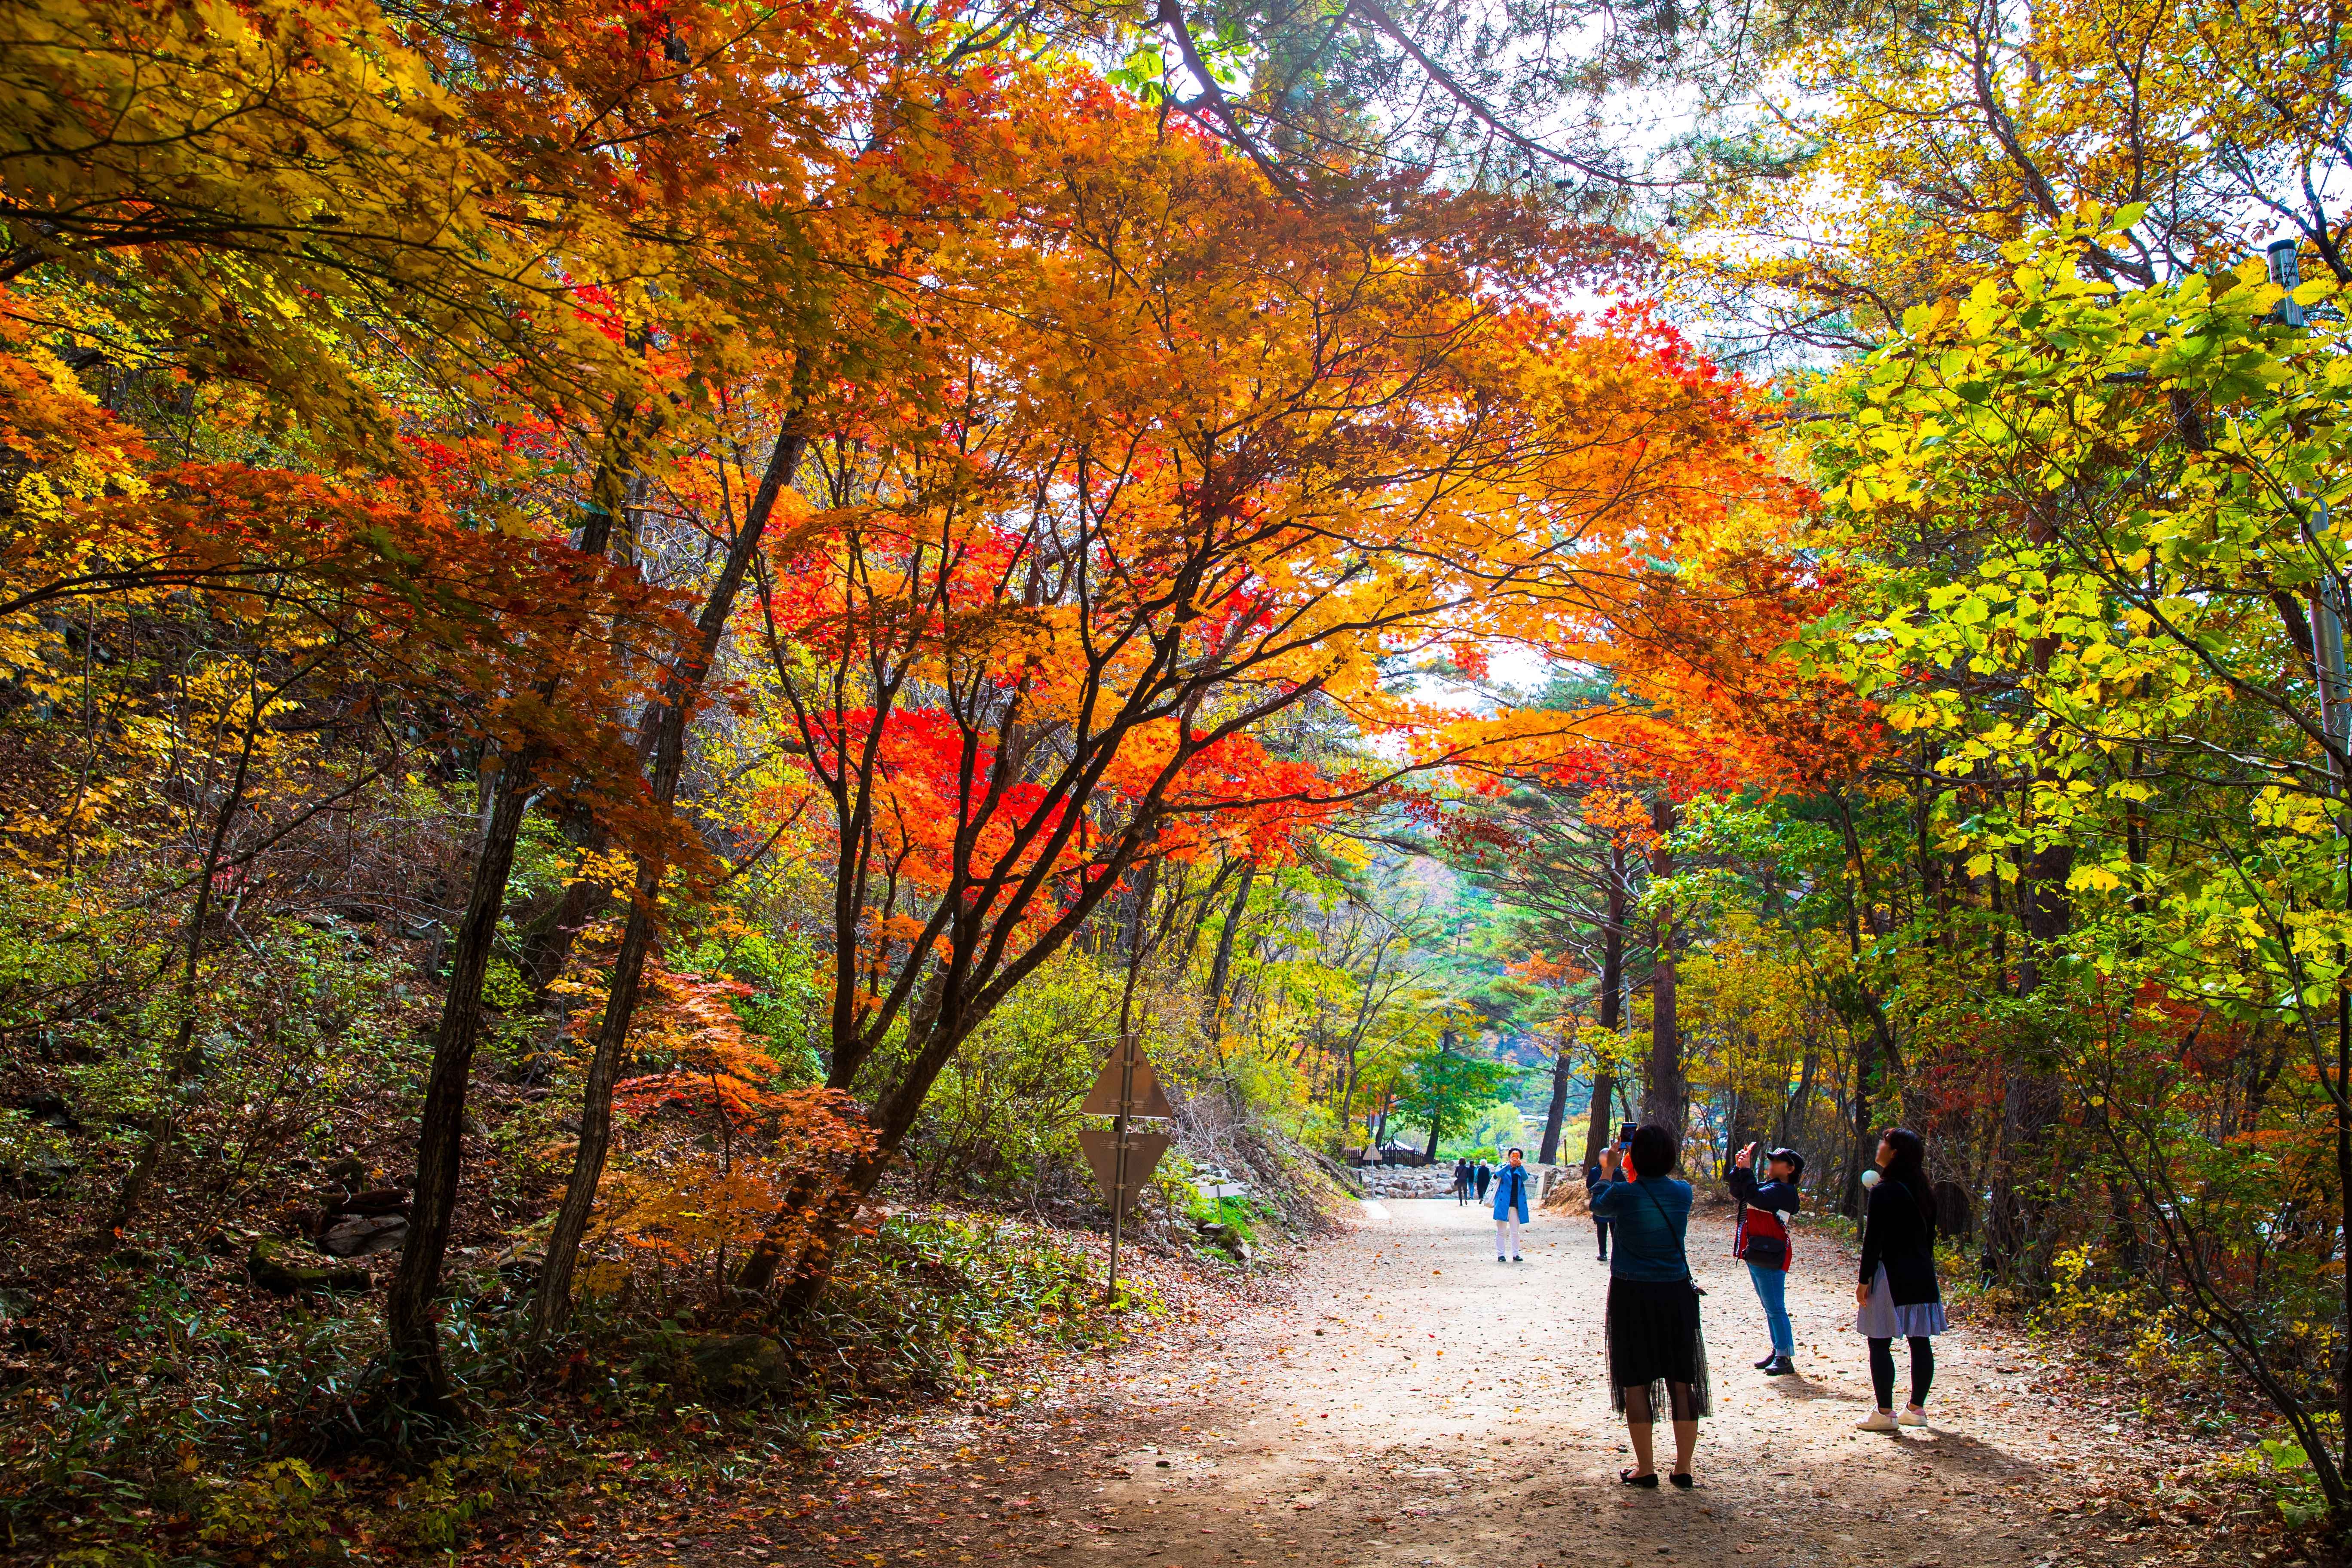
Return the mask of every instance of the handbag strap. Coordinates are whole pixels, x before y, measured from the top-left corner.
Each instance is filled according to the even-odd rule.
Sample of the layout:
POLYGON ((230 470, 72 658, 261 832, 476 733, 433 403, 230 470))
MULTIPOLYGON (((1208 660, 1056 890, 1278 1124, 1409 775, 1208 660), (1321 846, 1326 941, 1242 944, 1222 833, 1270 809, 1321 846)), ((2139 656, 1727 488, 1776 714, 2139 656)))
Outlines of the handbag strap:
POLYGON ((1692 1277, 1692 1271, 1688 1261, 1685 1240, 1682 1236, 1675 1236, 1672 1219, 1654 1193, 1640 1181, 1636 1180, 1633 1184, 1647 1196, 1658 1212, 1670 1236, 1674 1236, 1677 1243, 1678 1253, 1684 1265, 1686 1277, 1692 1277))

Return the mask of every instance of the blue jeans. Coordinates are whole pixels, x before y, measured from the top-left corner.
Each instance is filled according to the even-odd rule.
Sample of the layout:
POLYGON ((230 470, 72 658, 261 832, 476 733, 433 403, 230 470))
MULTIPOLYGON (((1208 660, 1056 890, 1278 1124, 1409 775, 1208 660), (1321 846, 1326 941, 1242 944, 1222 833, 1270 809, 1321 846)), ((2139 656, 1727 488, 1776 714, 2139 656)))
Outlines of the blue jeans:
POLYGON ((1792 1323, 1786 1304, 1786 1270, 1762 1268, 1749 1263, 1748 1270, 1767 1317, 1772 1350, 1779 1356, 1792 1357, 1795 1346, 1792 1323))

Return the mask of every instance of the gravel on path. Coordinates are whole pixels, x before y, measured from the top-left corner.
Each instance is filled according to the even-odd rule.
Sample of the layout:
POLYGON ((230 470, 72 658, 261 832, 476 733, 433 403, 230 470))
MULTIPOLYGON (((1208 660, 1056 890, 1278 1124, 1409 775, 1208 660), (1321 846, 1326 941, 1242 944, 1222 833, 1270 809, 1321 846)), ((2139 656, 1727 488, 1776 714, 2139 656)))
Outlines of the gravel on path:
POLYGON ((1853 1255, 1801 1227, 1789 1297, 1798 1331, 1800 1376, 1769 1381, 1750 1367, 1768 1343, 1746 1268, 1728 1257, 1729 1210, 1701 1208, 1692 1231, 1717 1412, 1703 1424, 1693 1492, 1621 1487, 1627 1436, 1608 1405, 1601 1329, 1605 1275, 1584 1216, 1539 1215, 1518 1264, 1496 1264, 1485 1210, 1440 1200, 1364 1203, 1341 1238, 1315 1247, 1282 1297, 1224 1322, 1193 1323, 1108 1357, 1074 1363, 1014 1409, 965 1408, 906 1420, 845 1456, 837 1481, 747 1531, 700 1542, 699 1561, 941 1568, 1559 1568, 1701 1562, 1772 1567, 1971 1568, 2250 1562, 2255 1552, 2220 1525, 2153 1510, 2131 1482, 2211 1457, 2086 1408, 2070 1364, 1999 1331, 1966 1326, 1940 1340, 1929 1426, 1887 1436, 1852 1430, 1870 1404, 1864 1342, 1853 1333, 1853 1255))

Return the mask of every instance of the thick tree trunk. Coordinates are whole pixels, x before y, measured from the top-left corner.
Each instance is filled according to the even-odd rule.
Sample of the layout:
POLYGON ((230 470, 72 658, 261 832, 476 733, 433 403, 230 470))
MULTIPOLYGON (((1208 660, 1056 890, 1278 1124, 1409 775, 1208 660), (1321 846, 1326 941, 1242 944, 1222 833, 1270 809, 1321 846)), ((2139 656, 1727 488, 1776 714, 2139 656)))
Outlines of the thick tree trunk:
POLYGON ((1777 1145, 1787 1146, 1794 1134, 1790 1123, 1791 1114, 1811 1103, 1812 1087, 1818 1063, 1818 1050, 1809 1036, 1802 1057, 1799 1083, 1793 1094, 1783 1101, 1778 1117, 1774 1137, 1777 1145))
POLYGON ((937 1078, 978 1019, 950 1020, 932 1013, 908 1030, 911 1053, 900 1079, 872 1113, 873 1142, 832 1183, 813 1177, 797 1185, 761 1241, 747 1256, 735 1281, 740 1291, 762 1292, 772 1283, 788 1255, 794 1265, 778 1310, 787 1319, 798 1316, 813 1306, 837 1262, 843 1246, 855 1232, 857 1213, 913 1126, 937 1078))
POLYGON ((1545 1165, 1555 1164, 1565 1115, 1565 1103, 1570 1087, 1572 1056, 1570 1036, 1565 1032, 1559 1044, 1545 1124, 1539 1146, 1538 1163, 1545 1165))
MULTIPOLYGON (((1657 919, 1653 975, 1653 1029, 1643 1112, 1645 1121, 1663 1126, 1681 1139, 1688 1118, 1688 1089, 1684 1074, 1676 1002, 1677 973, 1675 922, 1663 914, 1657 919)), ((1653 805, 1652 826, 1658 837, 1652 862, 1653 879, 1661 882, 1674 875, 1673 857, 1665 837, 1676 826, 1676 808, 1663 797, 1653 805)))
MULTIPOLYGON (((1622 847, 1611 847, 1599 1001, 1599 1023, 1601 1029, 1614 1036, 1623 1027, 1623 943, 1625 904, 1625 860, 1622 847)), ((1596 1061, 1583 1163, 1588 1166, 1597 1163, 1609 1140, 1611 1117, 1616 1087, 1613 1071, 1608 1064, 1596 1061)))
MULTIPOLYGON (((581 549, 600 557, 610 550, 620 563, 639 569, 639 518, 635 503, 643 501, 647 481, 634 470, 637 452, 622 408, 615 407, 614 424, 622 433, 598 474, 591 507, 582 531, 581 549)), ((614 896, 603 880, 583 876, 562 889, 555 908, 518 935, 518 963, 532 991, 533 1007, 544 1007, 550 988, 561 979, 581 933, 602 913, 614 896)), ((562 821, 567 838, 583 860, 608 848, 611 837, 604 824, 583 804, 568 811, 562 821)), ((616 667, 625 662, 617 641, 612 651, 616 667)))
POLYGON ((1849 1110, 1851 1140, 1839 1211, 1855 1218, 1862 1213, 1862 1173, 1874 1163, 1874 1131, 1873 1124, 1874 1088, 1882 1074, 1899 1074, 1900 1064, 1893 1034, 1883 1005, 1864 973, 1864 947, 1861 938, 1866 914, 1874 939, 1887 933, 1871 890, 1868 867, 1849 801, 1842 793, 1837 799, 1841 826, 1848 858, 1848 876, 1843 879, 1853 993, 1867 1012, 1868 1037, 1858 1042, 1855 1083, 1849 1110))
POLYGON ((409 1228, 387 1300, 386 1322, 394 1383, 404 1404, 446 1420, 456 1413, 433 1310, 457 1194, 470 1063, 479 1036, 481 991, 506 893, 520 827, 531 783, 528 757, 513 756, 500 772, 475 864, 467 904, 449 952, 450 971, 422 1112, 409 1228))

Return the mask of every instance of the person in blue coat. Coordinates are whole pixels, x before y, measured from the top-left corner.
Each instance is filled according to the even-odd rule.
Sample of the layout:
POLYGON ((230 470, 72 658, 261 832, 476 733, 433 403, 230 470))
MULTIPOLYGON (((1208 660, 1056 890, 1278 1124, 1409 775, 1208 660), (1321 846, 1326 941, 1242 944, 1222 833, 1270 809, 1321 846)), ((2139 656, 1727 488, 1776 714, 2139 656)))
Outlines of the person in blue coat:
POLYGON ((1529 1220, 1528 1190, 1532 1175, 1524 1164, 1523 1151, 1515 1147, 1508 1151, 1507 1162, 1496 1173, 1492 1214, 1496 1225, 1497 1261, 1520 1262, 1518 1228, 1529 1220))

